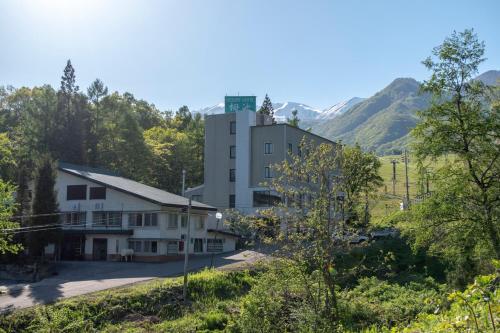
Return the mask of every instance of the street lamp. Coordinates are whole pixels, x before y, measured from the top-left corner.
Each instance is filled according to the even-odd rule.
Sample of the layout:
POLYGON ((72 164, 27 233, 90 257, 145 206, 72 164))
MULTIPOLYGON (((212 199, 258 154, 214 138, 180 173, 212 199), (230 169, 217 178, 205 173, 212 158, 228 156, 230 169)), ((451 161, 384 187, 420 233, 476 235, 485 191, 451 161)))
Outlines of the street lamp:
MULTIPOLYGON (((217 236, 218 228, 219 223, 222 218, 222 213, 218 212, 217 211, 216 215, 215 215, 217 220, 215 234, 213 246, 215 247, 216 245, 217 236)), ((215 267, 214 266, 214 248, 212 248, 211 264, 211 268, 215 267)))

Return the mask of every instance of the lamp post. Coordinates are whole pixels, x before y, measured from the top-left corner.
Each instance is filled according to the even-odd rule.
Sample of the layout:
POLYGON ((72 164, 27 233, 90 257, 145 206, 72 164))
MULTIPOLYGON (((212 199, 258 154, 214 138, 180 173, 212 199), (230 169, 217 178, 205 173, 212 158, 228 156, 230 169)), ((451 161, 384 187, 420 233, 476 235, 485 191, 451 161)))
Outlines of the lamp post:
MULTIPOLYGON (((217 220, 215 233, 214 242, 214 247, 216 242, 215 242, 217 239, 218 226, 220 221, 222 217, 222 213, 218 212, 216 214, 216 218, 217 220)), ((215 254, 212 250, 211 263, 211 268, 215 267, 214 266, 214 256, 215 254)))

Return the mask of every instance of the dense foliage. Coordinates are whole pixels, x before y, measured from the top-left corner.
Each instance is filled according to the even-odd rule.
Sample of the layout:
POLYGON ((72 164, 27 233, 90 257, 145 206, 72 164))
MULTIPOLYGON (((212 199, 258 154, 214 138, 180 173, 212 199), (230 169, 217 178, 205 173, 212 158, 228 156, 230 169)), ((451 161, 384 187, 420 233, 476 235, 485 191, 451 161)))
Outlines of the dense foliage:
POLYGON ((13 198, 14 187, 10 184, 3 182, 0 178, 0 228, 3 232, 0 232, 0 254, 11 253, 15 253, 19 251, 21 247, 17 244, 13 244, 13 234, 7 230, 17 228, 19 224, 11 221, 11 217, 14 213, 16 208, 14 199, 13 198))
POLYGON ((415 247, 425 248, 454 262, 455 271, 453 280, 463 287, 476 274, 484 269, 492 259, 500 258, 500 111, 497 105, 499 97, 480 81, 473 80, 479 65, 483 62, 484 46, 471 29, 460 33, 454 33, 433 51, 434 58, 428 58, 424 63, 432 72, 431 78, 423 84, 424 91, 432 93, 434 97, 431 107, 418 113, 421 121, 414 131, 416 156, 424 166, 426 162, 452 153, 454 158, 434 170, 434 190, 430 196, 401 217, 399 225, 405 233, 413 239, 415 247))
POLYGON ((129 93, 108 92, 108 88, 98 79, 94 81, 84 94, 76 84, 76 73, 69 60, 63 72, 59 91, 48 85, 39 87, 27 88, 0 87, 0 175, 3 179, 18 183, 18 176, 13 166, 28 168, 28 175, 33 174, 36 161, 42 156, 49 155, 52 159, 72 163, 103 167, 116 171, 124 176, 150 184, 180 194, 182 168, 187 170, 186 186, 198 185, 203 182, 203 146, 204 134, 203 119, 199 116, 192 116, 187 107, 182 107, 174 114, 170 111, 162 112, 153 105, 143 100, 139 100, 129 93))
POLYGON ((189 293, 190 303, 186 304, 182 301, 182 278, 174 278, 82 296, 58 302, 52 305, 39 306, 0 316, 0 332, 211 332, 353 332, 454 332, 473 331, 484 332, 493 331, 493 325, 499 325, 499 317, 498 274, 480 276, 463 292, 446 292, 443 285, 438 284, 429 278, 403 284, 386 281, 373 277, 360 279, 355 287, 338 291, 341 319, 337 322, 330 322, 317 316, 307 300, 310 290, 306 289, 302 280, 311 276, 303 276, 296 268, 285 261, 277 261, 270 264, 265 264, 257 271, 220 272, 207 270, 191 275, 189 293))

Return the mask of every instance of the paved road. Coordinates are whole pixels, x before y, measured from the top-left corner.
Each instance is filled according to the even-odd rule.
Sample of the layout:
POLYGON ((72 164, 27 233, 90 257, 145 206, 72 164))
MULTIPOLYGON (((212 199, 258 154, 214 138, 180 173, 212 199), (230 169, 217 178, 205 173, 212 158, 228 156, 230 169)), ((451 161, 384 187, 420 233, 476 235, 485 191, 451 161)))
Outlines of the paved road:
MULTIPOLYGON (((33 305, 53 302, 58 299, 79 295, 156 278, 181 275, 183 271, 183 261, 163 263, 111 262, 87 262, 62 262, 58 264, 58 275, 48 278, 36 283, 1 286, 0 280, 0 287, 7 292, 0 294, 0 312, 33 306, 33 305)), ((215 266, 219 268, 229 268, 233 265, 249 263, 263 257, 260 253, 252 251, 243 251, 226 255, 218 255, 215 259, 215 266)), ((189 271, 199 270, 210 265, 211 259, 208 255, 207 257, 190 258, 189 265, 189 271)))

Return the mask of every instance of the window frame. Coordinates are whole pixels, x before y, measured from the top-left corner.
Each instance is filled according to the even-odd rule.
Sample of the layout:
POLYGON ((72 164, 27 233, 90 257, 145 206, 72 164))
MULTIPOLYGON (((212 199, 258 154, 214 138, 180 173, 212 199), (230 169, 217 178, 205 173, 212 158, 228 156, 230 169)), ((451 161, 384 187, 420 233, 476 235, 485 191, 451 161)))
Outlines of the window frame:
POLYGON ((178 214, 174 213, 170 213, 168 214, 167 229, 170 230, 175 230, 179 228, 179 218, 178 214), (175 227, 173 226, 172 222, 175 222, 175 227), (172 218, 175 216, 175 219, 172 218))
POLYGON ((230 148, 229 157, 231 159, 236 159, 236 146, 234 145, 232 145, 228 148, 230 148))
POLYGON ((235 208, 236 196, 235 194, 230 194, 229 197, 229 208, 235 208))
POLYGON ((265 142, 264 145, 264 153, 265 155, 269 155, 273 154, 274 148, 274 146, 272 142, 265 142))
POLYGON ((158 225, 158 213, 144 213, 143 220, 143 226, 146 227, 157 227, 158 225))
POLYGON ((187 228, 188 218, 188 216, 184 214, 182 215, 181 216, 181 228, 187 228))
POLYGON ((66 188, 66 200, 68 201, 87 200, 87 185, 67 185, 66 188), (70 189, 76 190, 77 188, 80 190, 84 189, 83 194, 79 192, 80 196, 76 197, 74 192, 71 192, 71 199, 70 196, 70 189))
POLYGON ((230 121, 230 135, 232 135, 236 134, 236 121, 230 121))
POLYGON ((229 170, 229 182, 233 183, 234 181, 235 183, 236 175, 236 169, 232 168, 230 169, 229 170))
POLYGON ((128 217, 129 227, 143 227, 144 225, 144 223, 142 213, 129 213, 129 219, 128 217), (140 225, 137 224, 137 223, 140 219, 140 225), (131 224, 131 221, 135 222, 133 223, 135 224, 131 224))
POLYGON ((89 187, 89 200, 106 200, 106 187, 102 186, 96 186, 92 187, 89 187), (98 196, 100 197, 95 197, 96 195, 97 194, 102 194, 98 196), (102 189, 103 193, 99 193, 102 189), (98 193, 95 192, 98 191, 98 193))
POLYGON ((273 178, 272 175, 271 167, 269 166, 265 166, 264 169, 264 177, 265 179, 269 179, 273 178))

